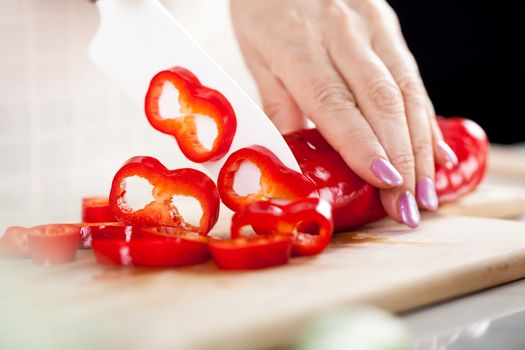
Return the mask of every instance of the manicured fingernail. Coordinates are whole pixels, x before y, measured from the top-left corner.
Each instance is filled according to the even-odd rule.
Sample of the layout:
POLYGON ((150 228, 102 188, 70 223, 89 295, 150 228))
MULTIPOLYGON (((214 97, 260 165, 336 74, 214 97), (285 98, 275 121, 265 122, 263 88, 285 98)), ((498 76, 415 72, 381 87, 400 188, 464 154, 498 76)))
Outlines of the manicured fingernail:
POLYGON ((435 188, 433 181, 429 178, 424 178, 417 183, 416 190, 417 200, 420 205, 429 210, 434 211, 438 209, 438 201, 435 188))
POLYGON ((412 228, 417 227, 420 221, 420 217, 418 207, 415 199, 413 194, 409 190, 399 197, 398 206, 398 211, 402 222, 406 225, 412 228))
POLYGON ((456 166, 458 163, 458 159, 455 153, 454 152, 446 142, 442 140, 440 140, 437 145, 438 148, 440 152, 444 158, 446 162, 446 166, 450 168, 456 166))
POLYGON ((379 180, 388 185, 393 186, 398 186, 403 184, 403 179, 401 175, 397 170, 391 163, 384 159, 380 158, 374 160, 371 164, 371 169, 374 174, 379 180))

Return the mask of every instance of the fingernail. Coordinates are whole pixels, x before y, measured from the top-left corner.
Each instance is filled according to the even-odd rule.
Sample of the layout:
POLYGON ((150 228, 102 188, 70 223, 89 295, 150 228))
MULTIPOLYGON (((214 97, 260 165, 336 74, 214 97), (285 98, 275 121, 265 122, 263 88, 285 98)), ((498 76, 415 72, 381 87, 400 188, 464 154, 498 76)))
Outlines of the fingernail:
POLYGON ((398 186, 403 184, 403 179, 401 175, 397 170, 391 163, 384 159, 380 158, 374 160, 371 164, 371 169, 374 174, 379 180, 388 185, 393 186, 398 186))
POLYGON ((402 222, 409 227, 413 228, 417 227, 420 221, 420 217, 419 212, 416 201, 413 195, 410 191, 406 191, 399 199, 398 204, 398 211, 402 222))
POLYGON ((438 201, 433 181, 429 178, 424 178, 417 183, 416 190, 417 200, 420 205, 429 210, 434 211, 438 209, 438 201))
POLYGON ((458 163, 458 159, 455 153, 454 152, 446 142, 442 140, 440 140, 437 145, 438 148, 440 152, 444 158, 446 162, 446 166, 450 168, 456 166, 458 163))

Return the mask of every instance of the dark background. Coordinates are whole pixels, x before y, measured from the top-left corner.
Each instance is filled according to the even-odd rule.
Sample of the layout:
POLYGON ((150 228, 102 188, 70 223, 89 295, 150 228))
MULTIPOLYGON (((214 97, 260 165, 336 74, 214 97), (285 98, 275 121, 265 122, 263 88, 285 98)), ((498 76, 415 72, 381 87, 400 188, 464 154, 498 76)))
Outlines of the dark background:
POLYGON ((525 114, 523 106, 525 87, 524 29, 525 23, 525 14, 516 0, 485 1, 463 0, 388 0, 397 13, 407 42, 419 65, 424 82, 438 114, 448 116, 460 115, 475 120, 484 128, 492 142, 501 143, 525 142, 525 114))

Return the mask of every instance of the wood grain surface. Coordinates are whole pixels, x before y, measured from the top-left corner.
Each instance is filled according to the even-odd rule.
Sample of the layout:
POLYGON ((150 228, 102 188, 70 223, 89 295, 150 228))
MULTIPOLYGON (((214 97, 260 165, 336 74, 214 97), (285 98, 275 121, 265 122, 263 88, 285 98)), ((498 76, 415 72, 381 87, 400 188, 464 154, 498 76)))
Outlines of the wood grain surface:
POLYGON ((45 267, 34 265, 28 260, 0 260, 0 330, 17 346, 29 341, 24 334, 57 334, 62 342, 51 347, 56 350, 70 338, 91 348, 102 345, 112 349, 260 349, 287 344, 296 336, 309 317, 322 310, 332 307, 339 308, 358 303, 372 304, 394 311, 403 311, 525 277, 525 223, 481 218, 427 215, 418 230, 411 230, 387 220, 353 232, 338 234, 325 252, 317 257, 295 258, 289 265, 265 270, 248 272, 227 272, 218 270, 212 262, 197 266, 177 269, 157 270, 126 268, 110 268, 97 265, 90 251, 82 251, 75 264, 45 267))
POLYGON ((492 184, 487 184, 481 186, 474 192, 456 201, 441 205, 439 210, 440 214, 455 215, 474 216, 492 218, 517 218, 525 214, 525 186, 508 186, 492 184))

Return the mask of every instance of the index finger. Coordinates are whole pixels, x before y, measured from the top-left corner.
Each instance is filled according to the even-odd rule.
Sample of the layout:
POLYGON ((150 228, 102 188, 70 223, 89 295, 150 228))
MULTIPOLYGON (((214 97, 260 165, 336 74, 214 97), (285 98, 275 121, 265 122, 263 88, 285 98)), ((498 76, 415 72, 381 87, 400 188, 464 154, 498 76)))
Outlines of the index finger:
POLYGON ((379 188, 389 188, 403 184, 403 179, 397 170, 390 162, 386 153, 374 132, 356 105, 354 97, 334 67, 327 54, 323 51, 301 55, 301 60, 287 60, 288 64, 283 64, 279 73, 281 79, 296 101, 303 112, 313 120, 319 130, 336 151, 338 152, 353 171, 366 181, 379 188))

